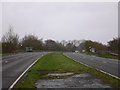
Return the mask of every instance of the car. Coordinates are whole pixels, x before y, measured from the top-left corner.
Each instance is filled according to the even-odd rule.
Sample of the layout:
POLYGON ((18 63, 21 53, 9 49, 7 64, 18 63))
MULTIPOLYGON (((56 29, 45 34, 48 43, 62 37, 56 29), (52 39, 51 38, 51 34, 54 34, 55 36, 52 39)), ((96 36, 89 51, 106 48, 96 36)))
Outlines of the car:
POLYGON ((79 53, 80 52, 76 50, 75 53, 79 53))
POLYGON ((26 52, 32 52, 32 50, 33 52, 32 47, 26 47, 26 52))

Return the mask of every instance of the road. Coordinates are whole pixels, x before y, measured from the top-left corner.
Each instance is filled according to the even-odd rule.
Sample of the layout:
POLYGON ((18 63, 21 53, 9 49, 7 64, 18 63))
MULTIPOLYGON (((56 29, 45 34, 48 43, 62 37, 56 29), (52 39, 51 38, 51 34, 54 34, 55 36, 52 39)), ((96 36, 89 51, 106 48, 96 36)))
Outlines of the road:
POLYGON ((2 57, 2 88, 9 88, 13 83, 23 72, 24 71, 37 59, 40 57, 41 57, 46 54, 48 53, 46 52, 30 52, 28 53, 22 53, 10 56, 2 57))
MULTIPOLYGON (((46 54, 48 53, 46 52, 32 52, 28 53, 22 53, 10 56, 8 56, 2 57, 2 62, 1 61, 0 63, 2 63, 2 84, 2 88, 9 88, 13 83, 22 73, 24 71, 37 59, 41 57, 46 54)), ((118 77, 120 77, 118 74, 118 65, 120 64, 118 60, 108 59, 92 56, 83 54, 75 53, 63 53, 66 55, 72 58, 73 59, 78 60, 76 61, 81 62, 88 65, 98 69, 102 70, 118 77)))
POLYGON ((120 67, 117 67, 120 65, 120 61, 115 59, 110 59, 97 57, 95 56, 87 55, 79 53, 74 53, 70 52, 72 53, 64 53, 64 54, 73 59, 84 64, 97 69, 104 71, 115 76, 119 77, 120 79, 120 73, 117 71, 120 70, 120 67))

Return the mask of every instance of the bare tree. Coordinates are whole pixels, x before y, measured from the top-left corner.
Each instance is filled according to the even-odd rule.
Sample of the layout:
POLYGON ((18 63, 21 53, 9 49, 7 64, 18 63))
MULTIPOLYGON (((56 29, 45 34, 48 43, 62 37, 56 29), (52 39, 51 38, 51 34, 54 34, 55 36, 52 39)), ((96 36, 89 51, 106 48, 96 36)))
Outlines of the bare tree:
POLYGON ((14 33, 11 26, 10 27, 10 28, 8 32, 4 35, 3 34, 2 41, 2 51, 5 52, 9 53, 14 52, 18 49, 19 38, 18 34, 14 33))

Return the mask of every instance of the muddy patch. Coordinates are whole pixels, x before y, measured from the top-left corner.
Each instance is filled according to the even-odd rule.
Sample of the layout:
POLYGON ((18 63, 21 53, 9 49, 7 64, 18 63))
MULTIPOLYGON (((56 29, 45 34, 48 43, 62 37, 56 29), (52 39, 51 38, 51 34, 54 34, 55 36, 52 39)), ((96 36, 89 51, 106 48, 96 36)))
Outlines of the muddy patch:
MULTIPOLYGON (((99 79, 98 79, 87 73, 83 74, 77 74, 67 78, 63 79, 50 79, 44 80, 46 79, 42 80, 38 80, 36 83, 36 87, 39 88, 113 88, 109 85, 104 83, 99 79)), ((49 75, 65 75, 63 73, 61 74, 46 74, 49 75)), ((69 73, 69 74, 73 74, 71 73, 69 73)), ((68 72, 67 74, 68 76, 68 72)))

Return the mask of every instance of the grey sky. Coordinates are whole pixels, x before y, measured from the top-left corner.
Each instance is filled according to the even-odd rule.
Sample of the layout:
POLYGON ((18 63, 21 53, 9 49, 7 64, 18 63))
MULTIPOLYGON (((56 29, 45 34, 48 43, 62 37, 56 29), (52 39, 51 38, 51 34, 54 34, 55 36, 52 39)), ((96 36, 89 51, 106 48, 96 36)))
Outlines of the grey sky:
POLYGON ((43 2, 35 3, 18 3, 12 2, 10 3, 3 3, 2 10, 2 14, 3 30, 3 34, 8 31, 9 27, 9 25, 12 25, 14 27, 14 31, 19 34, 21 38, 26 34, 34 34, 38 36, 39 38, 48 39, 59 40, 57 41, 66 40, 71 40, 78 39, 76 40, 86 39, 90 39, 92 40, 101 42, 106 44, 106 43, 114 37, 117 37, 118 35, 118 3, 116 2, 106 2, 108 3, 102 2, 97 2, 99 3, 92 2, 88 3, 90 2, 82 3, 83 2, 76 3, 72 3, 66 2, 68 3, 63 2, 55 3, 51 2, 41 3, 43 2))

